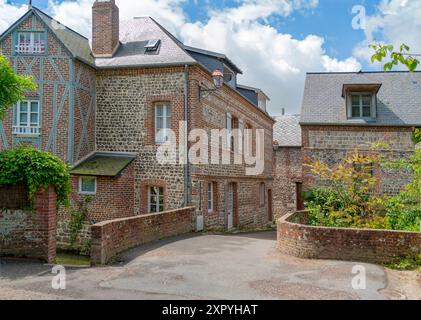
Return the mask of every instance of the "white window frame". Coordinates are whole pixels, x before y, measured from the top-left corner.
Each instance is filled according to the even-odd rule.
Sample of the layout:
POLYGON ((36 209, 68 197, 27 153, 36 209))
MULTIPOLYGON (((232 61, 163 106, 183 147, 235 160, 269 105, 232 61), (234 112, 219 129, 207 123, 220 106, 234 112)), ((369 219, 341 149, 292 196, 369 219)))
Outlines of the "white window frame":
POLYGON ((158 144, 163 144, 168 142, 170 137, 169 132, 171 129, 172 112, 170 104, 167 102, 158 102, 160 103, 155 103, 154 107, 155 117, 155 143, 158 144), (163 124, 163 128, 158 128, 158 118, 162 118, 163 124), (163 114, 162 116, 158 116, 158 108, 162 108, 161 107, 163 108, 163 114), (165 139, 159 139, 162 135, 165 139))
POLYGON ((347 96, 347 107, 348 119, 372 119, 376 118, 376 105, 377 103, 376 94, 375 94, 371 92, 349 92, 347 96), (363 111, 362 96, 371 96, 370 111, 370 116, 363 116, 363 111), (360 104, 359 103, 360 111, 360 116, 357 117, 353 116, 352 103, 352 97, 354 96, 359 96, 360 104))
POLYGON ((214 212, 214 184, 213 182, 209 182, 208 184, 208 188, 207 192, 208 200, 207 206, 209 214, 214 212))
POLYGON ((165 212, 165 191, 164 187, 154 186, 148 186, 148 213, 154 214, 155 213, 160 213, 165 212), (158 190, 162 189, 162 193, 161 195, 159 191, 157 197, 157 202, 156 207, 157 205, 157 211, 153 212, 151 206, 152 206, 151 199, 151 188, 158 188, 158 190), (163 208, 161 212, 160 208, 160 200, 162 200, 162 206, 163 208))
POLYGON ((29 32, 25 31, 23 32, 18 32, 18 36, 16 48, 16 53, 27 54, 45 54, 46 50, 46 36, 45 32, 29 32), (24 36, 26 42, 22 43, 20 42, 21 36, 24 36), (40 37, 44 37, 44 41, 42 42, 40 37))
POLYGON ((41 113, 40 104, 39 100, 32 100, 25 100, 19 101, 16 105, 16 114, 15 121, 16 121, 13 125, 13 134, 22 135, 40 135, 41 123, 41 113), (26 123, 22 125, 21 122, 21 113, 25 113, 26 113, 27 117, 26 123), (37 123, 32 123, 31 118, 32 114, 37 114, 38 119, 37 123), (27 112, 22 112, 21 110, 22 103, 27 103, 27 112), (32 112, 32 106, 33 102, 37 104, 37 112, 32 112))
POLYGON ((97 193, 97 177, 93 176, 80 176, 79 179, 79 185, 78 190, 79 194, 84 195, 96 195, 97 193), (95 191, 94 192, 90 191, 83 191, 82 188, 82 180, 85 178, 94 178, 95 184, 94 183, 95 189, 95 191))

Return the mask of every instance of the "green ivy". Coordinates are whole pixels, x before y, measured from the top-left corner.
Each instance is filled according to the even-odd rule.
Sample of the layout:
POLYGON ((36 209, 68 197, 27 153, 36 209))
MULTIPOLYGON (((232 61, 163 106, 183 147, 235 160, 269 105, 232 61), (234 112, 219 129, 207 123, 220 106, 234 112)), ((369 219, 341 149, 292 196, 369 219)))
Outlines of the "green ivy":
MULTIPOLYGON (((70 240, 71 247, 74 247, 78 237, 81 230, 82 232, 83 225, 87 218, 89 213, 88 210, 88 206, 92 201, 92 197, 83 197, 79 203, 79 206, 78 210, 72 210, 70 213, 70 220, 69 224, 70 240)), ((90 243, 85 243, 83 246, 82 251, 88 251, 87 249, 88 245, 90 249, 90 243)))
POLYGON ((57 204, 69 206, 69 195, 71 190, 69 168, 61 159, 50 153, 36 149, 32 147, 18 147, 18 148, 7 150, 0 152, 0 185, 5 185, 24 184, 28 187, 30 201, 34 200, 35 193, 46 188, 51 185, 55 187, 57 195, 57 204))

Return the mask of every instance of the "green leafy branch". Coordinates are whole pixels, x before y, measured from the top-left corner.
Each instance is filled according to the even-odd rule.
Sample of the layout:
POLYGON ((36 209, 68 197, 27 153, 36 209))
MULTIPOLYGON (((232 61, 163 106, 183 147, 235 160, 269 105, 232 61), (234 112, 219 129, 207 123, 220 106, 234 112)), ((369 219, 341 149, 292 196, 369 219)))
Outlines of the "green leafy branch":
POLYGON ((384 71, 391 71, 394 66, 401 64, 407 67, 411 72, 415 71, 418 66, 420 62, 417 57, 421 55, 419 54, 410 53, 410 47, 405 44, 402 44, 399 49, 399 51, 395 51, 394 46, 389 44, 372 44, 368 46, 375 51, 371 58, 372 64, 376 61, 381 62, 385 59, 389 57, 390 61, 384 64, 384 71))

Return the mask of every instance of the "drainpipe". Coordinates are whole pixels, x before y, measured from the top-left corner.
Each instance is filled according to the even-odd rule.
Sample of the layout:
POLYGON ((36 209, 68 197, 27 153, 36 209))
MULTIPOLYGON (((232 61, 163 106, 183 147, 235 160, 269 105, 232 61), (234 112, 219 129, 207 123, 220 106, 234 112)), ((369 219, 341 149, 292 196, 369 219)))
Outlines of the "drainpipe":
POLYGON ((190 197, 190 189, 191 185, 190 176, 190 167, 188 155, 188 143, 189 121, 189 105, 188 101, 189 95, 189 89, 188 85, 189 73, 188 65, 185 65, 184 70, 184 120, 186 124, 186 130, 184 139, 184 158, 186 162, 184 164, 184 203, 186 207, 191 204, 190 197))

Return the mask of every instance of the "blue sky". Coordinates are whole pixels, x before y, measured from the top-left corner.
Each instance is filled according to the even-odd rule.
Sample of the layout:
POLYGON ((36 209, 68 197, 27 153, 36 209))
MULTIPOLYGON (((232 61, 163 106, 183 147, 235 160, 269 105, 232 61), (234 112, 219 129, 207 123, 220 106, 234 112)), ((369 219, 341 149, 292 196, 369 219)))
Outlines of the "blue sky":
MULTIPOLYGON (((301 39, 311 33, 321 36, 325 38, 325 49, 330 55, 340 59, 344 59, 350 56, 356 44, 364 40, 364 32, 361 30, 353 30, 351 25, 352 15, 352 7, 358 4, 365 4, 367 1, 343 0, 320 0, 318 7, 312 10, 299 10, 295 11, 289 16, 281 19, 274 17, 269 18, 269 24, 283 33, 288 33, 297 39, 301 39)), ((208 20, 208 9, 219 10, 238 6, 238 1, 234 0, 211 1, 207 0, 198 0, 194 1, 187 1, 181 6, 191 22, 208 20)), ((33 5, 45 10, 48 8, 48 0, 33 0, 33 5)), ((374 13, 376 1, 368 1, 374 4, 366 5, 368 15, 374 13)), ((9 1, 10 3, 24 4, 29 2, 26 0, 9 1)))
MULTIPOLYGON (((283 107, 290 113, 299 113, 304 86, 306 72, 335 72, 367 70, 382 70, 381 64, 373 65, 370 61, 371 52, 367 45, 375 40, 398 45, 404 42, 411 46, 413 52, 421 52, 421 0, 224 0, 220 1, 204 0, 115 0, 119 7, 121 19, 129 19, 135 16, 150 15, 186 44, 227 54, 245 73, 238 78, 240 83, 261 88, 266 92, 271 99, 269 110, 271 114, 278 115, 283 107), (356 15, 351 12, 355 6, 364 6, 366 21, 366 30, 354 29, 351 24, 356 15)), ((57 1, 33 0, 33 4, 68 26, 89 37, 91 28, 91 7, 94 0, 63 0, 57 1)), ((28 2, 23 0, 0 0, 0 33, 27 10, 22 5, 28 2)))

